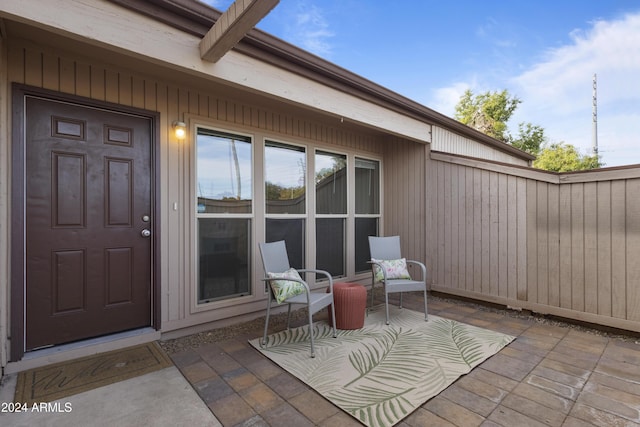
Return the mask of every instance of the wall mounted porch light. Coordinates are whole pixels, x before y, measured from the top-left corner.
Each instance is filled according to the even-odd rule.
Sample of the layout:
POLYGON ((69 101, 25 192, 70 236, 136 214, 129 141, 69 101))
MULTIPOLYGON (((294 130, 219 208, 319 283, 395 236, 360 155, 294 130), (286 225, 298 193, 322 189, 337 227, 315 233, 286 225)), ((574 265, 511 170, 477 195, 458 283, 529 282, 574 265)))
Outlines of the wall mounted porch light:
POLYGON ((186 135, 186 125, 184 122, 180 121, 174 121, 172 124, 173 130, 174 128, 174 133, 176 138, 181 141, 185 139, 186 135))

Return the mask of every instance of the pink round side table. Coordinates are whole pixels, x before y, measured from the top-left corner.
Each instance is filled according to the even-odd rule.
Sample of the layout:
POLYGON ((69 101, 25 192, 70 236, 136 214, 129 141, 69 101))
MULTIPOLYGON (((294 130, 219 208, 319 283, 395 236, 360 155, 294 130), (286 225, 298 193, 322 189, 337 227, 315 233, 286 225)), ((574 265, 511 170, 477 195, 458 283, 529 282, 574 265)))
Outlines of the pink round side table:
MULTIPOLYGON (((336 328, 346 330, 358 329, 363 328, 366 308, 367 293, 366 289, 363 285, 355 283, 334 283, 333 286, 336 322, 336 328)), ((329 321, 331 325, 331 311, 329 305, 329 321)))

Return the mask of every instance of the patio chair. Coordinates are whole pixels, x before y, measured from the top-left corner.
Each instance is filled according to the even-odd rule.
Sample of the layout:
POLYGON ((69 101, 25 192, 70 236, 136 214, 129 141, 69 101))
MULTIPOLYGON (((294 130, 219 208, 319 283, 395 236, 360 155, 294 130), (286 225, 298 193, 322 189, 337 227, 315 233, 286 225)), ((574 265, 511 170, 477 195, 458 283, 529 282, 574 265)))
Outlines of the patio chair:
POLYGON ((291 307, 295 304, 307 305, 311 358, 315 357, 314 347, 313 314, 330 305, 333 333, 333 338, 337 336, 335 320, 335 313, 333 301, 333 283, 331 275, 327 271, 304 269, 297 270, 290 267, 284 240, 271 243, 260 243, 259 246, 265 274, 265 281, 269 286, 269 295, 262 346, 266 345, 271 306, 274 299, 279 304, 288 303, 287 329, 290 328, 291 307), (326 276, 328 280, 328 290, 321 292, 311 292, 308 284, 300 277, 299 273, 313 273, 326 276))
POLYGON ((413 291, 424 291, 424 303, 425 321, 428 321, 427 304, 426 269, 424 264, 418 261, 411 260, 407 260, 401 257, 400 240, 399 236, 381 237, 369 236, 369 243, 373 276, 372 281, 371 304, 373 308, 374 288, 377 281, 382 283, 385 296, 386 320, 386 324, 389 325, 389 304, 388 295, 391 293, 400 293, 400 300, 399 307, 402 308, 402 292, 413 291), (421 280, 413 279, 408 272, 407 265, 414 265, 419 267, 421 274, 421 280))

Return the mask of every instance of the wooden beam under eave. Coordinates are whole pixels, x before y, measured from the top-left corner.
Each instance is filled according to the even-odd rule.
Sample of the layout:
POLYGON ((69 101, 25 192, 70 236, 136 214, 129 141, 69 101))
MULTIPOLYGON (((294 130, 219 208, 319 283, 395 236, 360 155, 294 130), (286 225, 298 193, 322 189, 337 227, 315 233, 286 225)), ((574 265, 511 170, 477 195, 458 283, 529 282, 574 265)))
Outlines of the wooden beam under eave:
POLYGON ((249 31, 280 2, 278 0, 236 0, 220 17, 199 43, 200 55, 203 60, 212 62, 216 62, 221 58, 239 42, 244 36, 249 31))

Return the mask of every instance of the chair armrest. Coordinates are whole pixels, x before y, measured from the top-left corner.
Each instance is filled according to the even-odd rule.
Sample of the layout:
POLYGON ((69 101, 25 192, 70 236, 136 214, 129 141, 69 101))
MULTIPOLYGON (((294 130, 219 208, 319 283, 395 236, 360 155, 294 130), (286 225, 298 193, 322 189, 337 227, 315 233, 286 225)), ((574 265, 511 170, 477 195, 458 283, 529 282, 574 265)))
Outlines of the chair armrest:
POLYGON ((329 283, 330 292, 333 293, 333 282, 332 277, 330 273, 324 270, 308 269, 301 269, 296 271, 300 272, 305 273, 307 273, 308 272, 323 275, 328 279, 329 283))
POLYGON ((426 266, 421 262, 413 260, 408 260, 406 261, 408 265, 411 264, 419 266, 421 270, 422 276, 421 275, 423 282, 424 280, 426 284, 426 266))
POLYGON ((386 284, 387 278, 386 269, 384 268, 382 264, 376 261, 370 261, 372 260, 366 262, 369 264, 372 264, 372 287, 375 282, 375 272, 373 266, 374 265, 378 266, 382 272, 383 276, 383 282, 385 282, 386 284))

